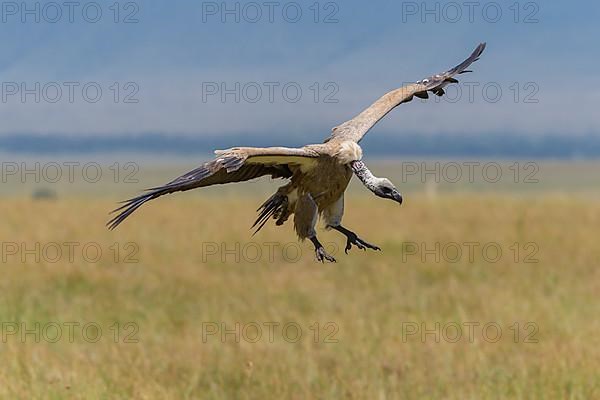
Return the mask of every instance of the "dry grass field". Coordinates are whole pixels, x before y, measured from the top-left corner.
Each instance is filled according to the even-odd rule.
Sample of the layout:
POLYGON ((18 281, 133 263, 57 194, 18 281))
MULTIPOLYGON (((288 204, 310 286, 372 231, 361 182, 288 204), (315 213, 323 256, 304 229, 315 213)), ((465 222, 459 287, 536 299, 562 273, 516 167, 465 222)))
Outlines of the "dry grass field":
MULTIPOLYGON (((269 225, 254 238, 249 229, 256 209, 268 193, 226 191, 218 195, 179 195, 150 204, 113 233, 103 227, 116 196, 63 195, 54 200, 33 200, 21 194, 0 198, 2 256, 0 288, 0 398, 266 399, 270 398, 421 399, 585 399, 600 398, 600 245, 600 201, 591 193, 562 194, 555 190, 524 194, 487 191, 428 194, 411 192, 402 208, 356 190, 348 196, 345 224, 384 251, 343 253, 344 242, 338 233, 322 231, 320 237, 336 255, 337 264, 316 264, 309 242, 298 245, 290 227, 279 228, 269 225)), ((128 185, 131 193, 144 186, 128 185)))

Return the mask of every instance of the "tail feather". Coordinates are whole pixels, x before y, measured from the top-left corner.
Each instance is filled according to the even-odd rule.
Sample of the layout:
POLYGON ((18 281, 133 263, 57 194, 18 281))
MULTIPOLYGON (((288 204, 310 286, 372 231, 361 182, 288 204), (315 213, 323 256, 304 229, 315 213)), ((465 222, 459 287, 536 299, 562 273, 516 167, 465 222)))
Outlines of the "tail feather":
POLYGON ((276 193, 264 202, 257 210, 259 212, 259 216, 254 223, 251 228, 252 229, 258 226, 256 230, 253 235, 255 235, 261 230, 271 217, 275 217, 281 214, 284 209, 284 206, 287 201, 287 196, 283 195, 279 193, 276 193))

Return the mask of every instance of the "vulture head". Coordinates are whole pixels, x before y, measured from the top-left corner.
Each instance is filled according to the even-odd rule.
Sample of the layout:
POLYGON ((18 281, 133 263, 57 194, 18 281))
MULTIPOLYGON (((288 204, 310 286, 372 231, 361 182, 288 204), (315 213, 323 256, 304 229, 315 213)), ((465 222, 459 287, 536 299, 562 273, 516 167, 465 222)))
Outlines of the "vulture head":
POLYGON ((379 197, 393 200, 401 204, 402 204, 403 199, 399 191, 395 187, 389 179, 385 178, 379 178, 374 188, 373 192, 379 197))

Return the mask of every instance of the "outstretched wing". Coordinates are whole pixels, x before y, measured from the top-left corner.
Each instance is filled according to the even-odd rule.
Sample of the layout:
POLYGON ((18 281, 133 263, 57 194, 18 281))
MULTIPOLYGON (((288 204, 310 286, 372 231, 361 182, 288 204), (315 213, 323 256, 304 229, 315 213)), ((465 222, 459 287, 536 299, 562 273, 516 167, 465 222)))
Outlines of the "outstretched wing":
POLYGON ((467 68, 474 62, 478 60, 486 47, 486 43, 481 43, 477 47, 467 59, 457 66, 445 72, 403 87, 390 92, 382 97, 353 119, 333 128, 332 134, 326 141, 338 138, 359 142, 363 137, 375 124, 396 107, 401 104, 411 101, 415 95, 419 98, 428 98, 428 90, 439 96, 444 96, 444 87, 449 84, 459 82, 453 77, 457 75, 468 72, 467 68))
POLYGON ((164 195, 187 190, 214 185, 245 181, 267 175, 273 178, 290 178, 297 169, 304 169, 311 168, 320 154, 309 148, 285 148, 281 147, 263 148, 247 148, 237 148, 221 151, 216 151, 216 158, 162 186, 156 188, 148 189, 146 193, 125 201, 123 205, 112 212, 118 214, 107 223, 110 230, 114 229, 137 209, 145 203, 164 195))

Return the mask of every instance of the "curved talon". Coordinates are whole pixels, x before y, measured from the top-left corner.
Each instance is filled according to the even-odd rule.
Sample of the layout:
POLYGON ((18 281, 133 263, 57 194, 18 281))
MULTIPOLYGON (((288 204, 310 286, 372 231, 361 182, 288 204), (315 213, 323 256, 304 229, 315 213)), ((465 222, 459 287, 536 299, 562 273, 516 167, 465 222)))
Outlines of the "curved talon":
POLYGON ((365 251, 368 249, 376 250, 377 251, 381 251, 381 249, 377 246, 371 244, 361 239, 356 235, 355 234, 353 235, 348 235, 347 242, 345 250, 346 254, 348 254, 348 252, 352 247, 352 245, 354 245, 359 249, 365 251))
POLYGON ((331 256, 325 251, 323 247, 322 247, 315 249, 317 261, 321 261, 319 262, 325 263, 325 259, 326 261, 335 263, 337 262, 335 258, 331 256))
POLYGON ((346 236, 347 240, 345 248, 345 253, 348 254, 348 251, 351 250, 353 244, 354 245, 361 250, 365 251, 369 249, 380 251, 382 250, 379 247, 371 244, 361 239, 353 232, 347 229, 340 225, 332 226, 334 225, 329 225, 329 227, 336 230, 346 236))
POLYGON ((334 258, 327 253, 322 245, 315 236, 314 236, 309 239, 313 242, 313 243, 315 247, 315 253, 317 261, 324 263, 326 259, 329 262, 336 262, 335 258, 334 258))

